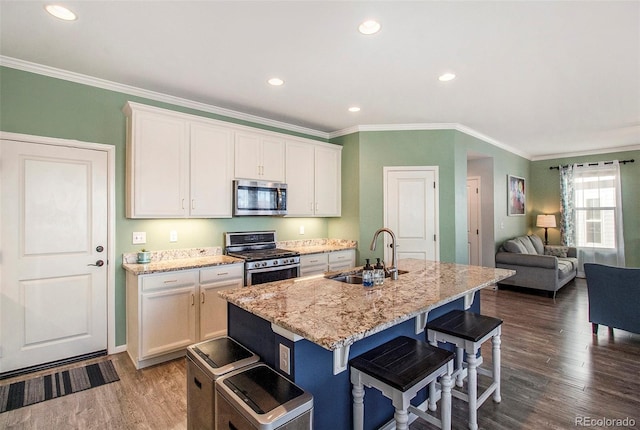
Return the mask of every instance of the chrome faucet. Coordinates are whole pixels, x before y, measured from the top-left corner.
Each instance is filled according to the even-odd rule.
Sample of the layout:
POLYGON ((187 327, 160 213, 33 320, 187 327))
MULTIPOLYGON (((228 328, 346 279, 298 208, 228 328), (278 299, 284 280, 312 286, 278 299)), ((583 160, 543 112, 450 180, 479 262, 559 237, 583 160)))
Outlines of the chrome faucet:
POLYGON ((378 236, 381 232, 387 232, 391 237, 392 241, 391 245, 392 251, 392 258, 391 267, 386 269, 391 275, 392 280, 398 280, 397 256, 397 250, 396 239, 395 235, 392 230, 385 227, 377 230, 374 235, 373 239, 370 246, 370 251, 375 251, 376 247, 376 243, 378 236))

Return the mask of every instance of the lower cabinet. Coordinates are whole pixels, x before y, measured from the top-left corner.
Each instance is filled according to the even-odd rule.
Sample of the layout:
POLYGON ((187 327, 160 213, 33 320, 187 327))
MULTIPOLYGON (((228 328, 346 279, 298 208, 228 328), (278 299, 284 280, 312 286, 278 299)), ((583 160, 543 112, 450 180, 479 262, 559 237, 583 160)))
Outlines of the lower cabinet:
POLYGON ((328 271, 328 253, 318 253, 316 254, 309 254, 301 255, 300 260, 300 276, 302 277, 323 274, 328 271))
POLYGON ((350 249, 348 250, 337 251, 329 253, 329 271, 338 271, 347 270, 355 267, 355 250, 350 249))
POLYGON ((355 249, 349 249, 347 250, 336 251, 321 253, 301 255, 300 259, 301 265, 301 277, 323 274, 328 271, 336 271, 347 270, 355 267, 355 249))
POLYGON ((213 337, 226 334, 226 302, 218 297, 217 291, 243 285, 243 263, 203 268, 137 276, 127 272, 127 346, 128 352, 137 369, 163 362, 184 355, 186 346, 213 337))

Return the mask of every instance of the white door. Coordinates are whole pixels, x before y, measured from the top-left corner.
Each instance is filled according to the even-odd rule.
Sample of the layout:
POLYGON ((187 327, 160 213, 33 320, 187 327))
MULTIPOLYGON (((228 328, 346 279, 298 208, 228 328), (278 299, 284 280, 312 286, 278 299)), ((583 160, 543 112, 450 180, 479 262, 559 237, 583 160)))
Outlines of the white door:
MULTIPOLYGON (((384 220, 385 226, 389 228, 395 233, 398 244, 397 253, 399 259, 406 258, 412 258, 439 261, 438 212, 438 168, 429 166, 403 167, 384 167, 384 199, 385 213, 384 220)), ((385 233, 385 262, 390 265, 391 259, 390 238, 385 233)))
POLYGON ((468 263, 471 265, 481 266, 481 262, 480 233, 480 177, 469 177, 467 180, 467 212, 468 234, 468 263))
POLYGON ((107 270, 108 172, 107 153, 103 151, 2 140, 0 149, 2 166, 1 229, 2 251, 0 297, 0 373, 107 349, 107 270))

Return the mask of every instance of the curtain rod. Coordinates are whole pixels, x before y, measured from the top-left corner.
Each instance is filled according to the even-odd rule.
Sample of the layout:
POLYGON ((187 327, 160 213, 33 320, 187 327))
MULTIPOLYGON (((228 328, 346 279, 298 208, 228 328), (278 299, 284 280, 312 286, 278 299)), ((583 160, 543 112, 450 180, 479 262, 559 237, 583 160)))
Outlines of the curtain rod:
MULTIPOLYGON (((553 166, 549 167, 550 171, 555 169, 559 170, 560 167, 564 168, 570 166, 568 165, 564 165, 562 166, 553 166)), ((634 158, 629 160, 625 160, 619 161, 620 164, 633 163, 635 162, 634 158)), ((600 163, 588 163, 585 165, 590 166, 596 166, 600 163)), ((606 161, 608 162, 604 162, 604 164, 613 164, 613 161, 606 161)), ((586 164, 577 164, 578 167, 582 167, 586 164)))

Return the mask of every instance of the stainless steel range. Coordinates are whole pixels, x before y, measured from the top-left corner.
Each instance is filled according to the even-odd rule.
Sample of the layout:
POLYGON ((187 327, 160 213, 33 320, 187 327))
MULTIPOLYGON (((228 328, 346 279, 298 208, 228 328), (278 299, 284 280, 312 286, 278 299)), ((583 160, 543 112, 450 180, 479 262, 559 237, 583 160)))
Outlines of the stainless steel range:
POLYGON ((259 231, 255 232, 231 232, 225 233, 225 253, 230 256, 245 259, 245 285, 249 286, 269 282, 299 277, 300 273, 300 258, 298 252, 279 248, 276 247, 276 231, 259 231))

